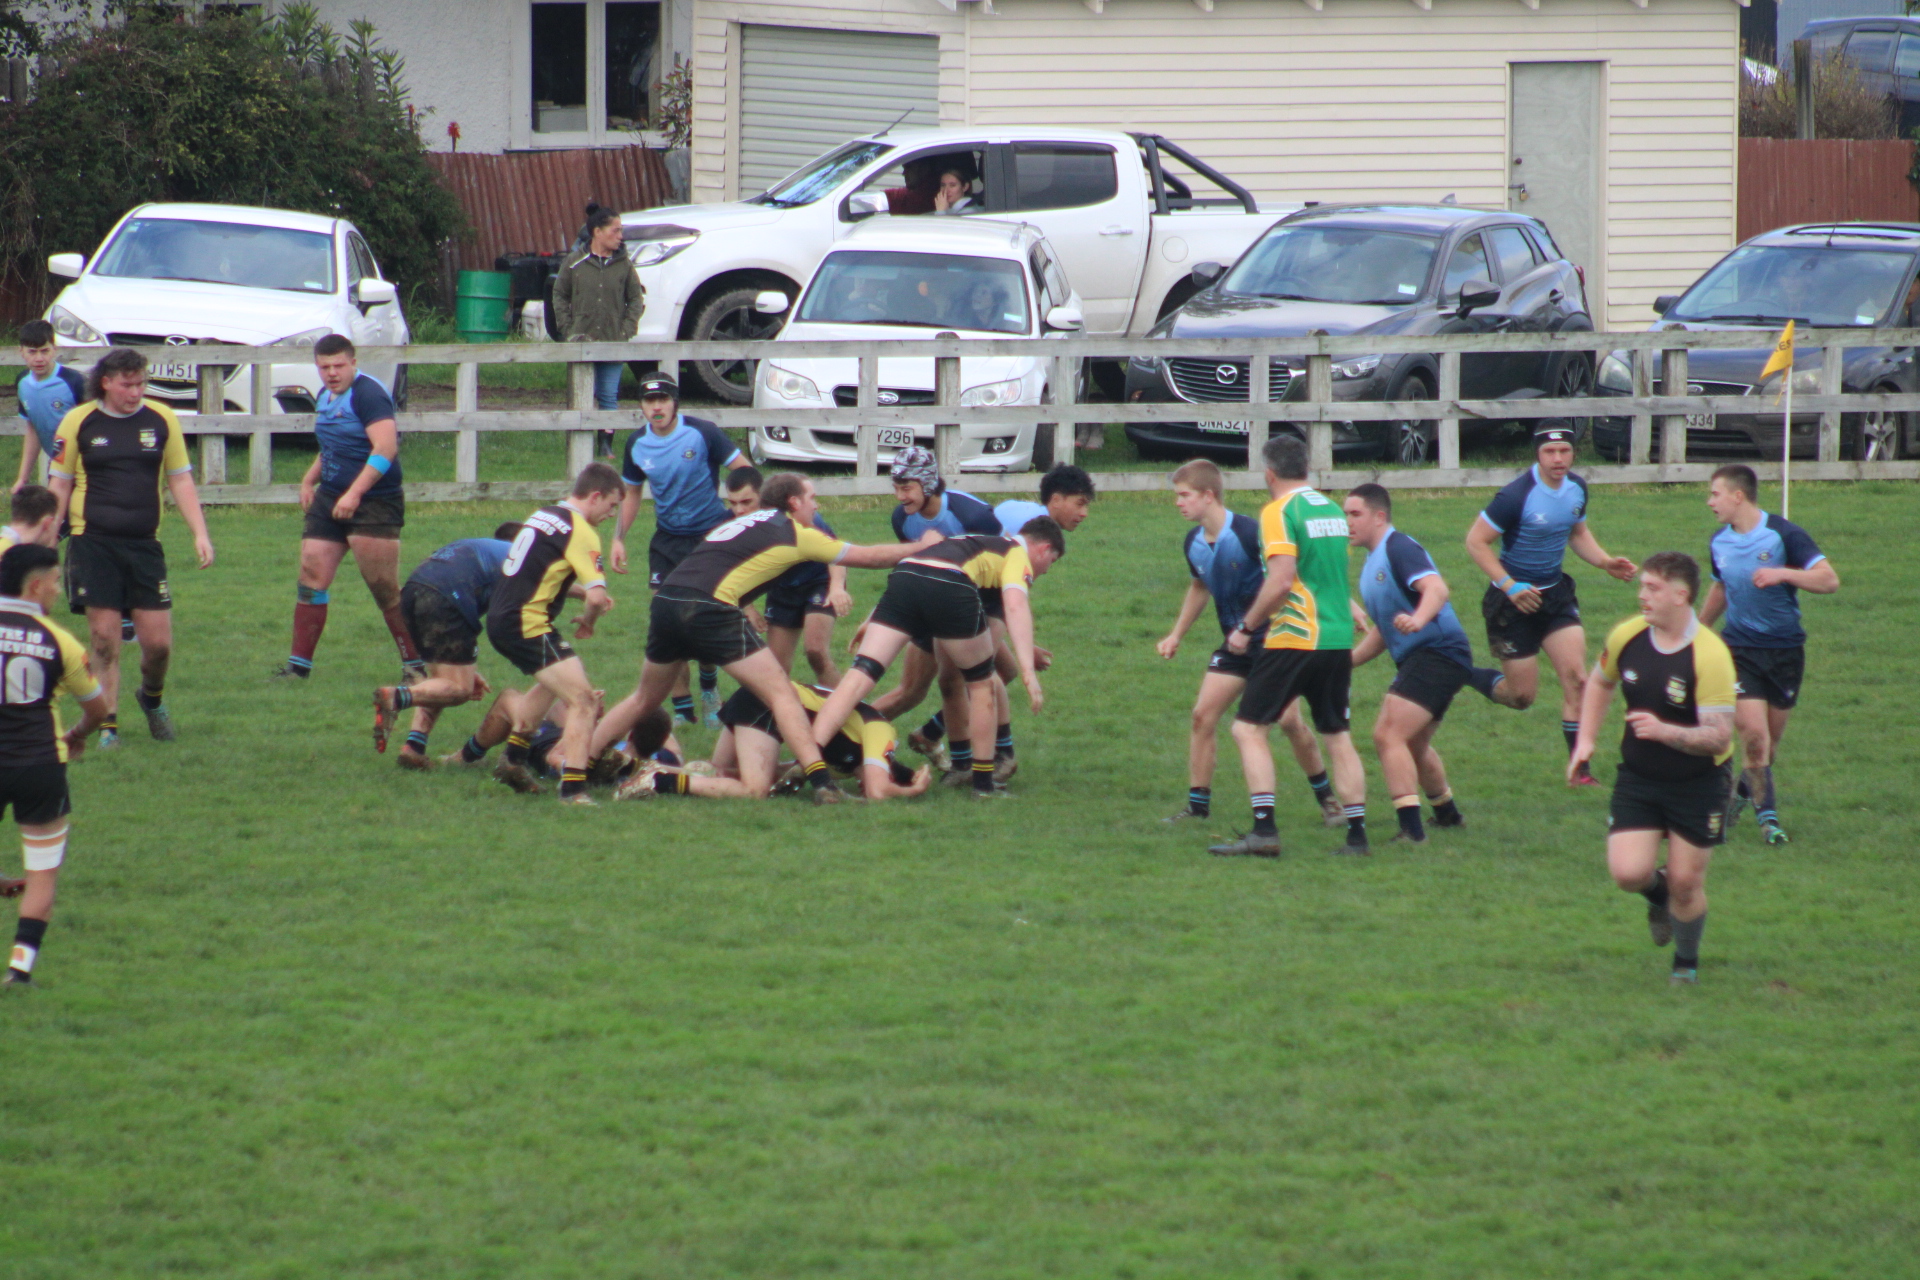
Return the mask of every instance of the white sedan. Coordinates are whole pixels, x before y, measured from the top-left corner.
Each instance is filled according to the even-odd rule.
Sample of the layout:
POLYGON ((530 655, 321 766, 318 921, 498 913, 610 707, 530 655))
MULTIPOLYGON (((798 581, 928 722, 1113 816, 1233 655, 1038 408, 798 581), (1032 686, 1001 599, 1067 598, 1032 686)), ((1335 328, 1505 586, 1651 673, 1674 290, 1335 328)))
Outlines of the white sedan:
MULTIPOLYGON (((149 394, 186 412, 197 402, 197 366, 191 348, 205 343, 287 347, 289 363, 272 365, 274 405, 260 412, 311 412, 321 386, 310 349, 321 336, 345 334, 360 348, 360 368, 388 386, 398 404, 406 404, 405 369, 370 348, 404 345, 410 337, 394 283, 384 280, 364 238, 350 222, 327 216, 261 208, 200 204, 147 204, 126 213, 90 260, 74 252, 50 257, 50 273, 72 280, 46 313, 68 362, 86 364, 86 348, 153 345, 179 349, 178 359, 156 363, 150 370, 149 394)), ((237 365, 226 377, 226 410, 253 412, 249 368, 237 365)))
MULTIPOLYGON (((1080 305, 1043 234, 1029 225, 990 219, 926 218, 895 220, 879 215, 850 232, 821 262, 776 341, 856 341, 875 345, 951 332, 965 339, 1022 338, 1076 332, 1083 324, 1080 305)), ((761 360, 755 383, 756 408, 850 407, 856 403, 859 379, 857 358, 774 358, 761 360)), ((1032 356, 984 356, 961 358, 961 406, 1039 406, 1052 402, 1051 361, 1032 356)), ((815 428, 777 425, 754 428, 749 449, 759 462, 854 463, 858 454, 853 427, 815 428)), ((1035 465, 1037 425, 962 427, 956 459, 961 471, 1024 471, 1035 465)), ((935 400, 935 360, 931 357, 881 356, 878 371, 880 405, 932 405, 935 400)), ((895 449, 916 443, 933 445, 934 424, 878 427, 879 462, 886 467, 895 449)), ((755 304, 770 313, 786 310, 786 296, 769 290, 755 304)), ((1047 441, 1038 461, 1050 461, 1047 441)))

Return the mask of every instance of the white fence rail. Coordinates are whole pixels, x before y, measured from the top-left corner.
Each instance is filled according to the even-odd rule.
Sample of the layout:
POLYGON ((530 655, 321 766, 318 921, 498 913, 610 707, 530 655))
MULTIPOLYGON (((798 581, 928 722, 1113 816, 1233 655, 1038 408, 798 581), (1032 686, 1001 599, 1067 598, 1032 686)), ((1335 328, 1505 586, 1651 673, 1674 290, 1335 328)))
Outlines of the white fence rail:
MULTIPOLYGON (((1689 350, 1770 348, 1771 333, 1666 331, 1626 333, 1527 333, 1152 341, 1122 338, 948 339, 902 342, 766 342, 420 345, 379 352, 408 365, 456 365, 454 409, 399 414, 400 431, 455 434, 455 481, 408 484, 410 499, 547 498, 592 457, 595 432, 632 430, 642 421, 637 411, 592 408, 591 365, 597 361, 655 361, 670 374, 679 360, 857 357, 860 371, 857 405, 827 409, 700 408, 699 414, 731 429, 781 425, 851 429, 859 444, 854 475, 817 480, 822 494, 883 494, 890 488, 877 467, 877 428, 939 419, 935 451, 951 474, 961 425, 1018 426, 1056 417, 1055 458, 1074 460, 1074 418, 1102 423, 1251 421, 1248 468, 1228 477, 1234 489, 1261 485, 1260 451, 1273 423, 1302 423, 1316 481, 1334 487, 1382 478, 1399 488, 1502 484, 1512 468, 1462 468, 1459 455, 1461 421, 1549 417, 1632 417, 1628 461, 1590 468, 1588 477, 1598 483, 1700 482, 1712 465, 1687 462, 1687 415, 1779 412, 1772 397, 1687 395, 1689 350), (1081 360, 1137 357, 1247 359, 1250 402, 1096 404, 1076 414, 1073 393, 1081 360), (1544 352, 1626 353, 1633 373, 1633 395, 1513 401, 1459 398, 1462 354, 1544 352), (1436 465, 1379 471, 1333 468, 1333 422, 1437 420, 1436 465), (991 355, 1039 356, 1055 362, 1051 383, 1063 393, 1051 407, 959 407, 958 359, 991 355), (1330 365, 1344 356, 1437 353, 1440 385, 1436 399, 1402 402, 1335 400, 1330 365), (565 466, 549 481, 485 482, 478 476, 480 434, 519 431, 566 432, 565 466), (479 367, 500 364, 569 364, 570 408, 480 409, 479 367), (877 360, 883 357, 934 357, 939 393, 933 405, 878 405, 877 360), (1267 402, 1269 362, 1290 357, 1305 364, 1304 398, 1267 402), (1661 389, 1651 386, 1656 360, 1662 368, 1661 389), (1650 462, 1657 428, 1661 461, 1650 462)), ((198 442, 202 498, 213 503, 294 501, 297 487, 272 482, 271 436, 312 433, 312 414, 224 414, 227 370, 250 365, 253 405, 272 402, 272 364, 296 363, 289 348, 194 346, 190 352, 200 371, 200 412, 181 421, 198 442), (248 435, 246 482, 229 479, 227 440, 248 435)), ((1842 368, 1848 348, 1920 346, 1920 330, 1809 330, 1798 337, 1801 348, 1821 351, 1822 393, 1794 396, 1796 413, 1820 413, 1817 460, 1794 464, 1800 479, 1920 479, 1920 461, 1842 461, 1842 414, 1874 412, 1920 413, 1920 393, 1842 393, 1842 368)), ((1030 476, 968 473, 966 485, 979 493, 1032 489, 1030 476)), ((1158 489, 1165 481, 1153 471, 1096 474, 1105 490, 1158 489)), ((182 347, 140 348, 152 362, 178 361, 182 347)), ((1755 466, 1766 478, 1777 474, 1778 459, 1761 459, 1755 466)), ((17 435, 24 425, 14 417, 0 431, 17 435)), ((17 353, 4 351, 0 366, 20 364, 17 353)), ((92 356, 92 349, 68 349, 69 356, 92 356)))

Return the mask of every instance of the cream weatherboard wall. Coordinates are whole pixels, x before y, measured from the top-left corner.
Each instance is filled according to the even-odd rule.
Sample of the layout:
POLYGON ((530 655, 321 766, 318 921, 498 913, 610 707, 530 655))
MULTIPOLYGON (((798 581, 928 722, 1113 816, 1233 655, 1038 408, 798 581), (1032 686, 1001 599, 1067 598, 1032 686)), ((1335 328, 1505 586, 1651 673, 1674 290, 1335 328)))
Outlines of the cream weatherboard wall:
POLYGON ((940 114, 944 124, 1071 124, 1164 132, 1247 185, 1264 201, 1435 200, 1451 193, 1462 204, 1504 208, 1508 195, 1510 65, 1517 62, 1589 61, 1602 63, 1599 133, 1602 260, 1586 264, 1598 322, 1630 327, 1649 321, 1654 296, 1680 290, 1733 243, 1735 222, 1738 4, 1729 0, 1537 0, 1427 0, 1319 0, 1213 0, 1210 13, 1192 0, 1105 0, 1096 14, 1089 0, 995 0, 947 9, 937 0, 885 0, 766 4, 695 0, 695 199, 727 199, 736 195, 740 22, 932 34, 940 39, 940 114))

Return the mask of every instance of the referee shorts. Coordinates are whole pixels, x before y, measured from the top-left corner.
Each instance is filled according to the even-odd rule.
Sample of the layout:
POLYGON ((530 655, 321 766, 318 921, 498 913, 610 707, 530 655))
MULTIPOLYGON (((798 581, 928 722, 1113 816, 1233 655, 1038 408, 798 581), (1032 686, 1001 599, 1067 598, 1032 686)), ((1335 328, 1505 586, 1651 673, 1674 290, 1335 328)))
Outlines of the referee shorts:
POLYGON ((1736 698, 1761 699, 1775 709, 1790 710, 1796 706, 1805 671, 1805 651, 1803 645, 1786 648, 1768 648, 1729 646, 1734 661, 1736 676, 1736 698))
POLYGON ((1725 763, 1693 778, 1656 780, 1642 776, 1623 764, 1617 772, 1609 810, 1609 832, 1649 830, 1676 836, 1697 847, 1715 847, 1724 841, 1724 816, 1731 789, 1731 769, 1725 763))
POLYGON ((1350 650, 1262 649, 1256 659, 1242 695, 1236 720, 1267 726, 1276 723, 1296 698, 1305 699, 1317 732, 1327 735, 1348 732, 1350 720, 1349 703, 1352 666, 1350 650))
POLYGON ((1483 599, 1482 609, 1490 650, 1501 661, 1528 658, 1538 654, 1546 636, 1563 629, 1582 625, 1574 579, 1563 572, 1558 582, 1540 590, 1542 600, 1539 608, 1531 614, 1521 612, 1504 592, 1490 585, 1483 599))

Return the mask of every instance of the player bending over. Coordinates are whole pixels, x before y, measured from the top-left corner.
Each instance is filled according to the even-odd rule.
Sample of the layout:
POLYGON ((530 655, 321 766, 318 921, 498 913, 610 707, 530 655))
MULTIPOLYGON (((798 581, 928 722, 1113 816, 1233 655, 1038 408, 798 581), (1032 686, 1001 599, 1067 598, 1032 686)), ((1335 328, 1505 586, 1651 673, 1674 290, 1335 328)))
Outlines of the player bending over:
MULTIPOLYGON (((632 774, 641 762, 648 760, 675 765, 682 763, 683 751, 672 733, 672 716, 662 708, 638 723, 629 738, 614 745, 588 764, 589 786, 612 786, 632 774)), ((508 740, 527 694, 508 687, 499 691, 483 716, 481 724, 459 750, 440 757, 444 765, 478 766, 492 748, 508 740)), ((529 737, 526 769, 532 777, 559 780, 563 770, 554 750, 564 738, 566 707, 550 707, 529 737)), ((604 692, 594 690, 595 721, 604 716, 604 692)), ((544 789, 535 784, 532 793, 537 794, 544 789)))
MULTIPOLYGON (((841 674, 831 655, 831 642, 835 622, 849 612, 853 602, 846 588, 846 567, 809 561, 788 569, 768 587, 762 603, 768 647, 784 671, 791 671, 796 649, 803 649, 818 682, 832 687, 841 674)), ((727 505, 735 518, 748 515, 760 508, 763 477, 756 467, 746 466, 729 470, 724 482, 727 505)), ((817 511, 812 526, 830 539, 837 535, 817 511)))
POLYGON ((1580 726, 1568 768, 1569 781, 1590 761, 1613 691, 1622 689, 1628 709, 1609 815, 1608 867, 1618 887, 1647 898, 1647 919, 1655 946, 1673 945, 1672 982, 1695 983, 1708 903, 1704 885, 1712 847, 1722 843, 1735 710, 1734 661, 1721 639, 1701 624, 1692 607, 1699 588, 1699 569, 1693 558, 1671 550, 1650 556, 1640 569, 1640 616, 1615 626, 1585 688, 1580 726), (1660 843, 1667 841, 1667 864, 1660 866, 1660 843))

